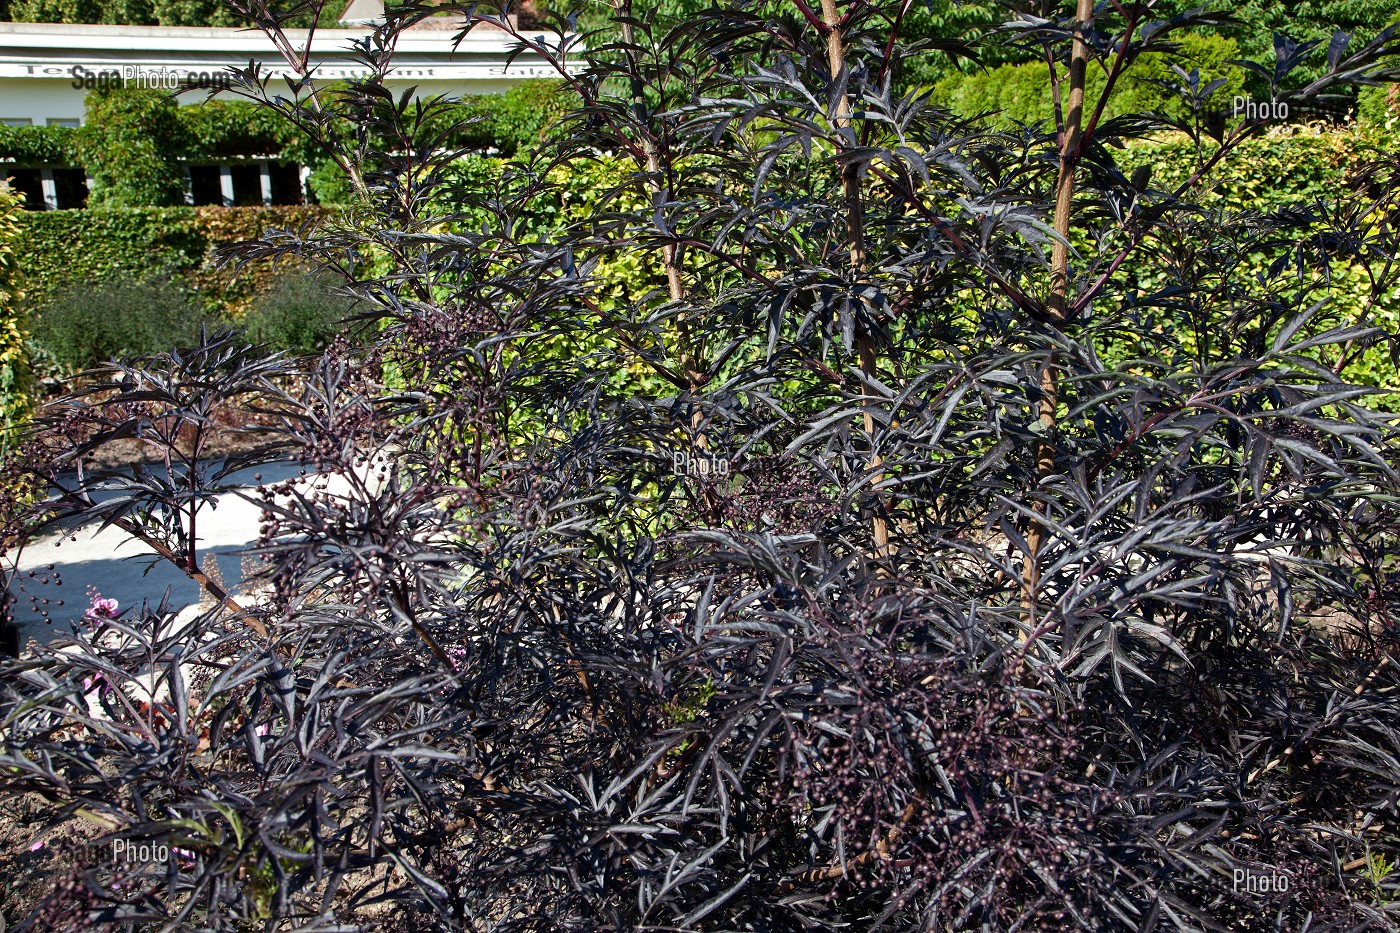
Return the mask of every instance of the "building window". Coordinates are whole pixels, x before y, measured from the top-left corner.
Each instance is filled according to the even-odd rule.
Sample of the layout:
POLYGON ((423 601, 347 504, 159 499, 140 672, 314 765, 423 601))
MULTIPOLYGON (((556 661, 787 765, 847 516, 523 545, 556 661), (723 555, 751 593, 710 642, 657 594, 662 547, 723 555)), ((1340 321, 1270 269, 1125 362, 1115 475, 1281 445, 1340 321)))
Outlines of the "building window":
POLYGON ((54 183, 56 207, 60 209, 79 209, 85 206, 88 195, 88 190, 85 170, 79 169, 52 169, 54 183))
POLYGON ((271 184, 271 200, 274 205, 290 205, 303 203, 303 195, 300 174, 300 166, 294 163, 270 163, 268 167, 271 184))
POLYGON ((53 127, 76 128, 80 127, 80 120, 75 118, 48 118, 47 125, 53 127))
POLYGON ((261 167, 256 164, 239 164, 230 167, 230 174, 232 178, 233 202, 234 206, 260 206, 264 204, 261 167))
POLYGON ((32 125, 32 121, 28 118, 10 118, 0 118, 0 124, 7 126, 28 126, 32 125))
POLYGON ((191 197, 190 203, 199 206, 211 205, 224 206, 219 166, 190 165, 188 169, 190 181, 191 197))
POLYGON ((46 209, 41 170, 37 169, 12 169, 8 171, 10 189, 23 196, 25 209, 33 211, 41 211, 46 209))

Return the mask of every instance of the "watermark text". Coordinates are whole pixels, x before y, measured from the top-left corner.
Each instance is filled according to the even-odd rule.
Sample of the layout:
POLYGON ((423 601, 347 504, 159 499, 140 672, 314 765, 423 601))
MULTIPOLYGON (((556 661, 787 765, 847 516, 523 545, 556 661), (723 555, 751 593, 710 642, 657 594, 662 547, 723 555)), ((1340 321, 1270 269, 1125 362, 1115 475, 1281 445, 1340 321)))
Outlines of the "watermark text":
POLYGON ((729 460, 703 453, 692 453, 684 451, 673 451, 672 458, 673 473, 680 476, 696 476, 700 477, 719 476, 726 477, 730 475, 730 465, 729 460))
POLYGON ((233 75, 224 71, 183 71, 164 68, 150 69, 124 65, 120 69, 90 70, 81 65, 76 65, 68 70, 72 79, 71 86, 75 89, 113 88, 118 87, 177 91, 194 89, 227 90, 233 88, 233 75))
POLYGON ((1250 120, 1287 120, 1289 115, 1288 103, 1279 101, 1257 101, 1238 95, 1233 98, 1232 105, 1232 117, 1237 118, 1242 116, 1250 120))
POLYGON ((1245 868, 1235 868, 1233 872, 1233 889, 1235 893, 1245 893, 1257 895, 1288 892, 1290 885, 1290 881, 1288 875, 1275 871, 1256 872, 1245 868))
POLYGON ((120 864, 135 865, 148 865, 169 863, 170 851, 167 845, 159 843, 139 843, 123 839, 113 840, 113 862, 120 864))

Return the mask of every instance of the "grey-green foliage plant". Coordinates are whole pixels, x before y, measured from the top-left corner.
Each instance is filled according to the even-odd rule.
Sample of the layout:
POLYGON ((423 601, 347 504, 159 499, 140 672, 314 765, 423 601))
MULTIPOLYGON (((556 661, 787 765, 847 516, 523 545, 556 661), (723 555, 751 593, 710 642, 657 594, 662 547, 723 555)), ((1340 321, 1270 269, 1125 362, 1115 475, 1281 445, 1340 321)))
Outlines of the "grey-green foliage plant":
POLYGON ((32 310, 34 322, 32 339, 43 351, 70 372, 84 371, 113 358, 166 351, 197 339, 202 327, 214 324, 217 317, 203 308, 198 295, 177 277, 154 275, 144 279, 117 279, 92 283, 71 283, 45 298, 42 304, 32 310))
POLYGON ((304 269, 293 269, 280 273, 266 289, 255 298, 252 306, 239 323, 252 339, 276 350, 289 350, 303 354, 317 354, 347 328, 353 310, 351 301, 337 294, 326 280, 304 269))
MULTIPOLYGON (((401 9, 358 50, 368 77, 327 89, 261 2, 243 7, 282 46, 291 82, 245 70, 242 89, 319 139, 356 190, 355 210, 244 246, 242 257, 302 258, 341 278, 380 327, 363 347, 339 342, 302 374, 219 333, 192 349, 124 363, 52 410, 24 460, 53 490, 37 520, 111 522, 186 569, 222 607, 176 635, 165 611, 144 611, 7 666, 0 696, 0 793, 36 792, 107 820, 113 838, 162 841, 187 853, 180 868, 120 878, 96 858, 74 868, 91 882, 38 905, 33 918, 127 911, 175 926, 344 928, 394 915, 405 930, 1381 929, 1395 920, 1363 866, 1392 861, 1400 760, 1395 426, 1347 376, 1357 354, 1387 336, 1330 310, 1326 273, 1342 256, 1365 267, 1378 301, 1395 287, 1400 166, 1386 153, 1334 199, 1237 214, 1206 203, 1201 190, 1263 124, 1206 119, 1220 88, 1183 67, 1169 83, 1182 112, 1111 115, 1107 103, 1130 62, 1221 21, 1200 11, 1158 19, 1154 3, 1018 10, 1009 37, 1041 53, 1060 105, 1051 124, 1015 130, 961 119, 896 89, 903 5, 728 5, 675 25, 617 1, 613 31, 578 46, 564 18, 553 36, 476 7, 471 12, 553 59, 578 105, 547 148, 502 172, 459 172, 432 119, 440 105, 388 92, 394 37, 433 9, 401 9), (231 595, 201 571, 200 515, 248 469, 290 455, 336 483, 247 492, 265 511, 263 596, 231 595), (590 217, 522 230, 528 208, 558 196, 555 170, 606 152, 631 164, 590 217), (1191 141, 1192 173, 1169 184, 1120 168, 1121 146, 1166 131, 1191 141), (218 406, 242 407, 268 446, 207 468, 197 458, 218 406), (133 435, 173 453, 166 470, 91 469, 91 454, 133 435), (604 263, 646 268, 657 286, 622 306, 597 301, 604 263), (1105 71, 1104 92, 1082 98, 1089 66, 1105 71), (1236 878, 1287 878, 1261 894, 1236 878), (140 677, 169 688, 143 704, 140 677)), ((1394 75, 1394 31, 1307 48, 1282 39, 1252 71, 1297 105, 1394 75)))

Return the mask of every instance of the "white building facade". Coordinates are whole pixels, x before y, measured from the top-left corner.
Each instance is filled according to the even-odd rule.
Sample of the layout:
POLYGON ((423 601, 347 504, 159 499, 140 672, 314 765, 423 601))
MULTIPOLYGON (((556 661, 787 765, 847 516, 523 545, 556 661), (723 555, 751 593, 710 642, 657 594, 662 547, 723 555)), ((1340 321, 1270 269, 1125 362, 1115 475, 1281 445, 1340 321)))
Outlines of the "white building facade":
MULTIPOLYGON (((288 66, 269 38, 259 31, 229 28, 35 24, 0 22, 0 125, 78 127, 84 119, 86 93, 102 82, 170 89, 193 82, 208 85, 222 80, 230 68, 246 68, 251 61, 275 77, 288 73, 288 66)), ((463 36, 459 22, 434 18, 403 32, 398 38, 389 88, 397 93, 413 88, 423 97, 499 93, 526 79, 558 76, 552 65, 531 52, 509 59, 516 42, 505 30, 480 23, 463 36)), ((287 203, 285 167, 264 159, 261 165, 194 166, 191 203, 287 203), (218 169, 220 194, 211 197, 210 169, 218 169)), ((77 206, 79 178, 69 177, 75 170, 60 166, 7 166, 0 160, 0 172, 9 175, 35 209, 77 206)), ((364 75, 367 69, 354 60, 353 42, 367 34, 366 26, 342 22, 345 28, 316 30, 312 44, 317 76, 329 82, 364 75)), ((347 11, 347 17, 372 22, 377 11, 358 0, 347 11)), ((194 90, 179 95, 180 102, 194 106, 208 97, 207 91, 194 90)), ((306 43, 307 30, 288 30, 288 37, 297 46, 306 43)))

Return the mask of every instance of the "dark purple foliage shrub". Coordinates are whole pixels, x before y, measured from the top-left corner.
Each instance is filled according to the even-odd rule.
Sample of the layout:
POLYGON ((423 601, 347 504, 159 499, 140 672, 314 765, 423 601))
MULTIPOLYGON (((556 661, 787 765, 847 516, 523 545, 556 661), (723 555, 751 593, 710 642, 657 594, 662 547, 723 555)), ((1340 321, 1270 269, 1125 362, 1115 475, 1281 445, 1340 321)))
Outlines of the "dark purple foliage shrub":
MULTIPOLYGON (((338 277, 364 314, 311 368, 213 333, 191 350, 110 364, 90 387, 48 410, 24 466, 49 491, 11 540, 57 522, 114 523, 193 576, 213 598, 197 617, 144 606, 7 663, 0 698, 0 793, 42 797, 55 825, 84 813, 100 827, 62 891, 31 908, 28 930, 56 916, 167 929, 644 930, 1350 930, 1394 927, 1400 758, 1395 424, 1349 376, 1358 356, 1396 338, 1331 310, 1331 268, 1360 265, 1382 303, 1397 284, 1395 156, 1389 153, 1334 202, 1239 216, 1197 202, 1203 184, 1261 124, 1220 115, 1213 88, 1183 68, 1176 89, 1192 116, 1103 117, 1102 101, 1081 99, 1086 67, 1104 68, 1110 89, 1142 54, 1175 55, 1174 36, 1223 23, 1201 10, 1162 20, 1148 3, 1079 10, 1009 7, 1007 35, 1043 51, 1061 103, 1056 124, 1003 131, 957 120, 898 89, 907 57, 968 51, 905 47, 900 5, 726 5, 666 32, 619 0, 612 31, 575 44, 565 21, 515 37, 551 57, 578 106, 544 146, 498 175, 454 175, 436 110, 386 89, 396 36, 430 11, 401 9, 359 49, 369 77, 325 87, 279 28, 283 13, 251 0, 243 9, 279 42, 298 78, 243 73, 241 91, 303 127, 343 169, 358 200, 342 214, 243 245, 235 258, 297 259, 338 277), (216 494, 245 494, 265 510, 254 591, 229 593, 203 566, 198 520, 216 494), (544 233, 519 218, 562 195, 560 168, 617 159, 628 168, 595 217, 544 233), (1120 147, 1167 129, 1198 143, 1197 176, 1169 190, 1119 168, 1120 147), (116 840, 162 844, 181 856, 115 881, 99 860, 116 840), (101 449, 134 438, 162 455, 144 469, 97 467, 101 449), (203 456, 230 408, 249 437, 236 456, 203 456), (247 474, 293 459, 299 479, 247 489, 247 474), (627 301, 616 300, 617 269, 641 266, 627 301)), ((1276 63, 1244 63, 1299 107, 1395 76, 1393 29, 1366 43, 1340 35, 1324 49, 1278 40, 1276 63), (1290 76, 1325 59, 1311 84, 1290 76)), ((476 7, 466 14, 511 31, 514 21, 476 7)))

